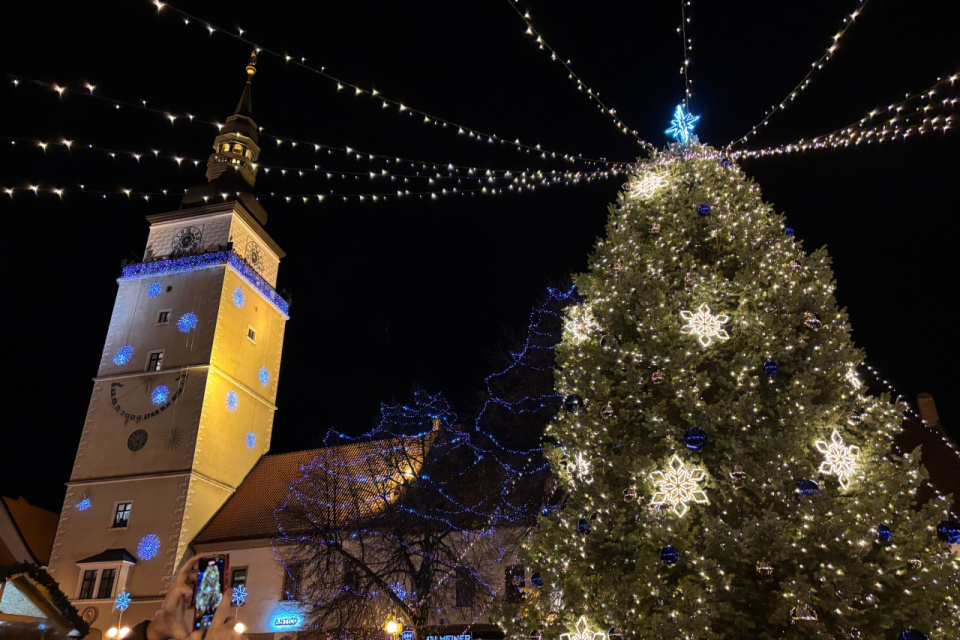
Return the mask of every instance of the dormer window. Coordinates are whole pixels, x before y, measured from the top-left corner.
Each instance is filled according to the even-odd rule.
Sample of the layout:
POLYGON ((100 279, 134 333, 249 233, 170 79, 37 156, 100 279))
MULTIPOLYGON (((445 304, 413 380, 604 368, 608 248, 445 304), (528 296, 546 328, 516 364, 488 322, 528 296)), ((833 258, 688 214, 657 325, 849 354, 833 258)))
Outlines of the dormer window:
POLYGON ((242 145, 238 143, 235 143, 233 147, 234 152, 239 153, 242 155, 244 149, 242 145))
POLYGON ((224 143, 222 146, 221 151, 225 153, 230 151, 230 144, 228 143, 224 143))

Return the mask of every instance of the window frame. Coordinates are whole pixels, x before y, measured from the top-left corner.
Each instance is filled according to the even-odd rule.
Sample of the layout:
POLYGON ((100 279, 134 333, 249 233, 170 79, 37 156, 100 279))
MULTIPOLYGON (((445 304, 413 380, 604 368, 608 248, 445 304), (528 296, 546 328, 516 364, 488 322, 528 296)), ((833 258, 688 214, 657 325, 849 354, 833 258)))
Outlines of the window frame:
POLYGON ((90 569, 81 568, 80 576, 80 580, 77 591, 77 600, 89 600, 93 599, 93 594, 96 593, 96 589, 98 585, 100 570, 96 568, 90 569), (86 579, 88 573, 93 573, 92 580, 89 584, 90 588, 88 593, 84 594, 84 586, 86 579))
POLYGON ((284 571, 280 596, 280 602, 299 602, 298 584, 302 581, 303 568, 303 564, 297 563, 284 567, 284 571))
POLYGON ((459 608, 469 608, 476 606, 476 582, 473 578, 470 570, 466 567, 455 567, 455 606, 459 608))
POLYGON ((161 371, 163 368, 163 362, 165 349, 151 350, 147 354, 147 362, 145 371, 149 372, 154 371, 161 371), (157 367, 153 368, 151 366, 152 359, 156 355, 158 355, 157 362, 157 367))
POLYGON ((113 599, 119 571, 117 567, 106 567, 99 571, 99 576, 96 593, 97 593, 96 599, 113 599), (108 571, 111 575, 109 577, 109 589, 105 596, 103 592, 105 584, 104 585, 104 580, 108 571))
POLYGON ((154 325, 163 325, 170 324, 170 318, 172 314, 172 309, 162 309, 157 311, 157 320, 154 325))
POLYGON ((235 588, 239 583, 245 586, 249 577, 249 566, 242 566, 240 567, 230 567, 230 587, 235 588), (240 571, 244 571, 243 579, 239 581, 236 580, 236 573, 240 571))
POLYGON ((129 529, 130 516, 132 512, 133 500, 121 500, 115 502, 112 514, 111 526, 107 529, 117 531, 129 529), (117 517, 119 509, 123 505, 127 505, 127 509, 125 511, 127 517, 123 520, 126 524, 118 526, 117 523, 117 517))
POLYGON ((258 330, 252 325, 248 325, 246 336, 247 340, 253 344, 257 344, 257 336, 258 330), (250 336, 252 330, 253 337, 250 336))

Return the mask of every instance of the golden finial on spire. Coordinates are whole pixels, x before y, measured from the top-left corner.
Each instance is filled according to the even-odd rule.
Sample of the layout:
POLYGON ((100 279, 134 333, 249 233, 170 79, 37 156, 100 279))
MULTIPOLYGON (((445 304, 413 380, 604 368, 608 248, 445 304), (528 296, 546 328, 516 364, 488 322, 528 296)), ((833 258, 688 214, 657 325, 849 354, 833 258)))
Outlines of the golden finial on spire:
POLYGON ((247 74, 252 77, 256 72, 257 54, 257 50, 253 50, 251 53, 249 64, 247 65, 246 70, 247 74))

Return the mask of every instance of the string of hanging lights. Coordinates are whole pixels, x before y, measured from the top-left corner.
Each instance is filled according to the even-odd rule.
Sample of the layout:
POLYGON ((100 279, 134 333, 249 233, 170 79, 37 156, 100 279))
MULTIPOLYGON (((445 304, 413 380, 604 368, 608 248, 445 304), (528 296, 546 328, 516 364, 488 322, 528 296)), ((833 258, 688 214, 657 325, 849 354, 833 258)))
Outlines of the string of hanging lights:
POLYGON ((685 95, 683 103, 686 110, 689 110, 689 103, 692 98, 691 81, 689 75, 689 68, 691 63, 692 39, 687 36, 687 26, 691 21, 691 17, 687 15, 687 9, 692 7, 692 0, 680 0, 681 8, 681 23, 677 30, 682 39, 683 49, 683 62, 680 71, 684 79, 685 91, 685 95))
MULTIPOLYGON (((488 185, 465 188, 454 186, 433 190, 398 189, 392 192, 322 193, 280 193, 273 191, 256 194, 258 200, 270 199, 281 200, 289 203, 317 204, 338 199, 376 202, 383 202, 403 198, 436 200, 442 197, 455 195, 464 196, 490 195, 497 196, 512 193, 530 192, 558 185, 571 186, 607 178, 609 173, 605 171, 587 175, 572 179, 563 179, 558 177, 530 178, 512 178, 508 183, 498 182, 488 185)), ((112 198, 141 199, 148 202, 151 198, 181 197, 185 189, 166 189, 141 190, 132 188, 106 189, 87 188, 84 184, 73 187, 48 186, 30 183, 14 187, 0 186, 0 194, 13 198, 19 193, 31 193, 36 196, 53 195, 63 200, 66 195, 80 194, 99 196, 105 199, 112 198)), ((236 194, 228 192, 220 193, 220 200, 213 196, 205 196, 204 201, 214 202, 227 200, 236 194)))
MULTIPOLYGON (((289 166, 254 163, 254 167, 269 175, 273 172, 282 176, 304 178, 314 176, 325 176, 328 180, 338 178, 343 180, 360 179, 397 181, 424 180, 434 181, 443 180, 490 182, 503 178, 535 179, 556 177, 571 180, 596 172, 587 172, 564 170, 471 168, 465 171, 453 165, 419 170, 414 169, 412 173, 395 173, 386 169, 375 171, 346 171, 324 168, 317 164, 310 167, 289 166)), ((76 138, 61 137, 58 141, 0 135, 0 140, 10 142, 10 148, 21 150, 38 149, 45 153, 54 148, 61 148, 67 151, 88 151, 108 156, 112 159, 129 158, 139 164, 143 160, 156 159, 173 161, 179 168, 185 165, 201 169, 206 166, 206 159, 194 158, 180 154, 166 153, 158 149, 140 150, 120 150, 91 143, 78 143, 76 138)), ((620 170, 608 169, 601 171, 613 175, 625 172, 620 170)))
POLYGON ((774 114, 785 109, 808 87, 816 73, 820 71, 833 56, 839 46, 840 41, 866 7, 868 0, 857 0, 857 8, 851 13, 844 17, 840 30, 833 36, 830 44, 819 58, 811 64, 811 67, 798 84, 779 102, 773 105, 766 111, 762 120, 752 127, 748 133, 727 145, 728 150, 745 142, 757 134, 760 129, 768 125, 770 120, 774 114))
POLYGON ((422 118, 422 124, 450 130, 457 134, 481 142, 511 146, 524 153, 539 156, 543 159, 561 159, 571 162, 585 161, 607 162, 603 159, 591 158, 576 154, 547 150, 539 144, 534 145, 522 142, 518 138, 511 140, 440 117, 385 96, 376 89, 363 87, 357 84, 349 82, 329 73, 324 66, 316 66, 307 63, 306 57, 297 57, 281 53, 251 40, 244 35, 246 31, 239 29, 235 32, 201 19, 171 4, 153 0, 159 14, 165 8, 182 16, 184 24, 188 27, 193 24, 202 25, 212 35, 218 32, 242 42, 255 49, 258 54, 268 54, 313 73, 335 84, 337 93, 350 89, 355 96, 361 96, 379 101, 384 109, 397 110, 394 112, 411 117, 416 116, 422 118))
POLYGON ((935 84, 919 92, 909 94, 902 100, 884 107, 872 110, 855 123, 829 133, 806 140, 804 139, 772 147, 734 151, 728 155, 733 158, 743 159, 795 153, 804 151, 841 148, 861 144, 882 143, 887 141, 900 140, 936 132, 944 133, 952 127, 952 113, 960 99, 957 95, 950 95, 940 98, 940 92, 947 88, 954 87, 959 77, 960 73, 939 79, 935 84), (907 111, 907 106, 916 101, 918 105, 911 111, 907 111), (887 116, 883 121, 876 120, 882 116, 887 116))
POLYGON ((568 74, 567 78, 576 85, 578 91, 586 96, 590 100, 595 103, 600 112, 610 117, 617 128, 621 133, 633 136, 639 144, 648 149, 654 149, 653 145, 641 138, 636 130, 631 128, 622 121, 617 114, 616 109, 608 106, 600 99, 599 92, 595 91, 588 85, 583 80, 572 68, 572 60, 562 58, 557 52, 544 38, 542 34, 533 25, 530 12, 521 10, 517 5, 517 0, 508 0, 508 4, 523 20, 527 27, 526 34, 534 38, 539 49, 549 54, 551 60, 560 63, 568 74))

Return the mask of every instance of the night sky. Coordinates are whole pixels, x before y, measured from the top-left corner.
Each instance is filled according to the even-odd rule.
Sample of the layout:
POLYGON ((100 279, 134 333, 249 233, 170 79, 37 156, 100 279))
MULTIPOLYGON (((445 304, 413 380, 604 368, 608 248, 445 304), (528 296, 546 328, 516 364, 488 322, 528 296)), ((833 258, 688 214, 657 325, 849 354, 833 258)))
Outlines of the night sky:
MULTIPOLYGON (((496 196, 310 203, 263 198, 270 217, 266 229, 286 252, 278 283, 293 299, 285 341, 272 452, 314 447, 330 427, 357 434, 375 426, 381 402, 404 400, 417 387, 445 393, 462 415, 470 415, 485 376, 498 368, 547 286, 564 284, 585 262, 623 178, 496 196)), ((75 139, 73 151, 0 140, 0 187, 43 187, 172 192, 201 181, 215 128, 181 118, 172 124, 159 114, 36 86, 29 78, 79 89, 93 82, 96 94, 221 123, 232 112, 243 86, 250 46, 138 0, 89 2, 35 1, 4 4, 0 71, 22 78, 19 86, 0 76, 0 136, 52 141, 75 139), (152 157, 151 150, 204 160, 200 169, 152 157), (86 144, 146 154, 139 163, 127 152, 111 157, 79 148, 86 144)), ((960 163, 956 132, 889 144, 742 162, 777 210, 784 212, 809 251, 826 243, 834 260, 838 299, 849 311, 856 341, 872 364, 912 400, 919 391, 933 392, 943 420, 957 436, 955 281, 960 163)), ((438 117, 552 150, 627 162, 641 150, 574 88, 562 68, 537 49, 507 1, 302 3, 289 0, 214 2, 180 0, 173 5, 272 48, 438 117)), ((20 192, 3 197, 6 409, 0 438, 5 466, 0 491, 58 510, 71 468, 115 295, 121 259, 141 255, 148 230, 144 215, 177 209, 180 197, 141 199, 20 192)), ((744 134, 801 79, 856 3, 852 0, 695 2, 691 13, 693 112, 703 115, 697 131, 702 141, 719 146, 744 134)), ((951 0, 911 3, 871 0, 824 71, 789 109, 777 115, 754 144, 768 145, 829 132, 959 69, 960 4, 951 0)), ((683 97, 678 2, 538 2, 523 5, 544 37, 629 125, 660 146, 673 108, 683 97)), ((337 87, 321 76, 264 53, 253 86, 253 115, 267 134, 434 162, 504 169, 591 168, 519 152, 511 146, 476 142, 337 87)), ((393 193, 399 188, 428 191, 444 185, 337 178, 273 170, 257 179, 258 193, 393 193)), ((365 172, 411 173, 380 161, 355 161, 261 138, 263 165, 365 172)))

